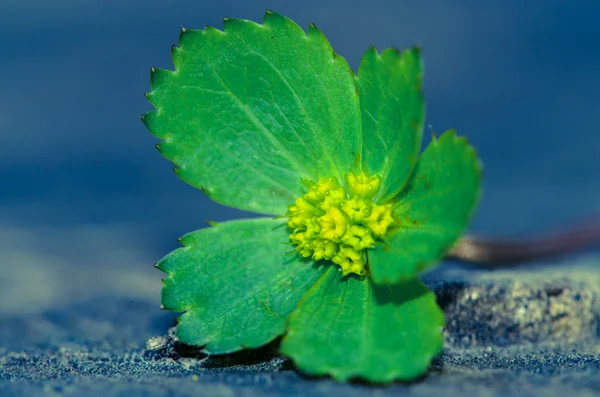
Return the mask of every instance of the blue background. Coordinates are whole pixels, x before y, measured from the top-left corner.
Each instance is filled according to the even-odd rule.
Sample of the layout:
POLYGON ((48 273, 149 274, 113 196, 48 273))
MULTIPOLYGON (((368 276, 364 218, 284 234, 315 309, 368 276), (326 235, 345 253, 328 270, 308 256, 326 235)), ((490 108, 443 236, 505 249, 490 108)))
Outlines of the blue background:
POLYGON ((305 28, 311 20, 324 32, 337 52, 346 58, 355 70, 367 46, 404 48, 418 43, 423 49, 427 114, 426 135, 453 127, 476 147, 485 167, 484 195, 470 231, 491 236, 525 235, 555 230, 600 211, 599 123, 600 119, 600 2, 596 1, 382 1, 267 1, 63 0, 45 1, 1 0, 0 7, 0 256, 2 262, 0 310, 34 310, 102 291, 146 296, 159 301, 160 275, 149 265, 177 246, 176 237, 204 226, 206 220, 220 221, 246 215, 211 202, 201 192, 180 181, 171 170, 171 164, 156 152, 153 139, 138 118, 152 107, 142 95, 149 90, 149 66, 172 69, 169 46, 176 44, 180 28, 222 27, 222 17, 236 17, 260 21, 267 7, 290 17, 305 28))

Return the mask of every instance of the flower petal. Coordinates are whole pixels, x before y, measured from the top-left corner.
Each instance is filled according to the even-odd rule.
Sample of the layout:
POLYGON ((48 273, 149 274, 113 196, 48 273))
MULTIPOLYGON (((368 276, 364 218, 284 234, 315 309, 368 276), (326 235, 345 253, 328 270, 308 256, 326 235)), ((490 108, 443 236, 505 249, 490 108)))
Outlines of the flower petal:
POLYGON ((247 20, 225 19, 223 32, 209 27, 204 30, 182 30, 178 47, 173 47, 174 72, 152 68, 152 92, 146 96, 157 109, 141 117, 149 130, 164 141, 157 146, 163 155, 178 165, 177 173, 185 182, 202 189, 215 201, 229 206, 261 213, 280 215, 285 213, 288 205, 303 193, 301 178, 316 180, 320 177, 337 176, 341 181, 360 156, 361 129, 360 110, 353 74, 346 61, 335 53, 322 33, 312 24, 306 33, 291 20, 278 14, 267 12, 263 26, 247 20))
POLYGON ((299 369, 313 375, 330 375, 341 382, 353 378, 359 378, 374 382, 389 382, 395 380, 410 380, 426 372, 433 357, 441 351, 442 341, 443 312, 437 306, 435 296, 417 279, 408 280, 396 285, 376 286, 366 277, 343 277, 337 269, 331 267, 301 301, 297 309, 290 317, 287 327, 287 332, 282 342, 281 351, 292 358, 299 369))
POLYGON ((479 194, 481 169, 473 148, 469 146, 465 138, 458 138, 453 131, 447 131, 438 140, 434 139, 423 153, 407 187, 394 200, 394 215, 400 221, 396 230, 389 232, 384 243, 368 253, 368 259, 371 279, 377 283, 394 283, 402 279, 412 278, 418 273, 434 264, 442 258, 464 231, 475 206, 479 194))
POLYGON ((392 48, 384 50, 380 55, 372 46, 362 58, 356 80, 360 98, 363 128, 363 167, 370 175, 377 174, 381 176, 382 184, 379 193, 378 201, 385 201, 391 198, 401 190, 407 181, 418 159, 420 149, 424 116, 424 103, 421 90, 422 67, 419 48, 414 48, 401 52, 392 48))
POLYGON ((284 243, 289 239, 285 224, 280 221, 262 218, 226 222, 188 234, 181 239, 183 247, 172 252, 159 262, 158 268, 169 275, 163 280, 162 305, 169 310, 186 312, 179 318, 178 337, 186 344, 204 346, 204 351, 213 354, 233 352, 245 348, 260 347, 283 333, 285 321, 305 292, 313 285, 323 272, 323 268, 302 260, 296 255, 283 255, 292 248, 284 243))

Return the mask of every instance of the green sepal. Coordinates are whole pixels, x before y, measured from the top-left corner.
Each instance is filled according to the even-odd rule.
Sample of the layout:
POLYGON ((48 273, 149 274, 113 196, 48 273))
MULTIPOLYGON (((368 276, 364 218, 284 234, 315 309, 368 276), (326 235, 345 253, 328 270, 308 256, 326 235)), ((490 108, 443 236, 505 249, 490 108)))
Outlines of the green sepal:
POLYGON ((368 257, 371 279, 377 283, 395 283, 403 279, 409 279, 438 262, 452 246, 465 230, 476 205, 480 192, 481 167, 474 150, 464 138, 456 136, 454 131, 447 131, 438 139, 434 138, 423 153, 409 182, 405 189, 393 199, 394 213, 397 223, 387 236, 383 244, 368 252, 368 257))
POLYGON ((262 346, 283 333, 286 319, 306 291, 318 280, 324 269, 295 255, 284 255, 294 248, 284 243, 289 240, 285 223, 271 219, 260 218, 225 222, 187 234, 179 240, 184 247, 173 251, 158 263, 157 267, 169 275, 163 280, 162 305, 166 309, 185 313, 178 318, 178 335, 181 341, 189 345, 204 346, 203 350, 210 354, 230 353, 242 349, 262 346))
POLYGON ((396 380, 411 380, 427 372, 433 357, 441 351, 443 342, 442 331, 444 320, 443 313, 437 305, 434 294, 417 279, 407 280, 395 285, 374 285, 367 277, 344 276, 334 267, 330 267, 327 271, 302 299, 296 311, 291 315, 287 325, 287 332, 282 341, 281 352, 293 359, 299 370, 312 375, 329 375, 340 382, 358 378, 372 382, 390 382, 396 380))
POLYGON ((176 164, 179 177, 186 182, 205 191, 214 201, 233 207, 265 214, 284 215, 288 206, 304 193, 302 179, 316 180, 321 177, 337 176, 343 184, 345 173, 359 168, 361 151, 361 124, 360 107, 353 74, 346 61, 335 53, 321 32, 312 23, 306 33, 289 18, 267 11, 262 25, 246 20, 226 18, 223 31, 208 27, 204 30, 182 29, 178 47, 171 49, 175 72, 151 68, 151 92, 146 96, 156 109, 143 116, 144 123, 152 134, 164 141, 158 148, 165 156, 176 164))
POLYGON ((381 201, 387 201, 400 191, 407 181, 418 160, 421 145, 424 116, 424 102, 421 89, 422 81, 422 65, 419 48, 413 48, 401 52, 393 48, 386 49, 379 54, 373 46, 364 55, 360 63, 356 79, 356 83, 360 98, 363 132, 363 169, 370 175, 378 174, 381 178, 382 183, 377 199, 381 201))

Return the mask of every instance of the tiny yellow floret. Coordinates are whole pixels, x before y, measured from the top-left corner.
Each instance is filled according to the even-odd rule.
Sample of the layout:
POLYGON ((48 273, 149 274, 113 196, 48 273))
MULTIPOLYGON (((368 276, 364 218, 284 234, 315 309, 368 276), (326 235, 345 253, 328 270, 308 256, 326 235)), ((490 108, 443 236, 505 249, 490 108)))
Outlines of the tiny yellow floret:
POLYGON ((372 236, 370 230, 362 226, 356 225, 352 225, 345 234, 342 238, 341 242, 347 246, 351 247, 358 251, 368 248, 374 248, 375 244, 375 241, 372 236))
POLYGON ((347 179, 348 179, 350 194, 357 197, 367 198, 371 198, 375 197, 379 189, 380 185, 380 180, 379 176, 375 175, 369 177, 363 172, 357 176, 352 173, 349 174, 347 179))
POLYGON ((331 241, 324 239, 316 239, 313 244, 314 250, 313 259, 318 260, 331 260, 336 254, 339 248, 339 245, 331 241))
POLYGON ((349 220, 339 208, 335 207, 329 207, 326 212, 326 214, 318 218, 319 223, 321 227, 320 237, 338 243, 344 235, 348 227, 349 220))
POLYGON ((363 254, 349 247, 344 247, 339 250, 337 255, 332 258, 332 262, 338 264, 340 267, 344 276, 350 273, 355 273, 362 276, 365 272, 364 268, 365 262, 363 254))
POLYGON ((312 205, 305 199, 305 198, 301 197, 296 200, 296 205, 290 206, 289 211, 288 216, 290 216, 290 218, 288 222, 288 226, 293 229, 295 229, 303 224, 305 220, 312 219, 317 209, 312 205), (289 214, 294 214, 291 216, 289 214))
POLYGON ((382 238, 384 237, 389 227, 393 222, 392 212, 391 205, 378 205, 374 206, 371 213, 367 219, 367 226, 375 236, 382 238))
POLYGON ((296 250, 301 257, 330 261, 340 266, 343 275, 354 273, 361 276, 365 274, 367 263, 366 250, 374 248, 377 242, 383 240, 394 220, 391 205, 387 204, 380 205, 375 202, 380 184, 380 179, 378 175, 369 176, 363 171, 357 176, 352 173, 347 175, 347 189, 341 186, 337 178, 322 178, 315 182, 304 182, 308 188, 308 192, 296 200, 295 204, 288 207, 288 218, 287 226, 291 229, 290 240, 296 246, 296 250))

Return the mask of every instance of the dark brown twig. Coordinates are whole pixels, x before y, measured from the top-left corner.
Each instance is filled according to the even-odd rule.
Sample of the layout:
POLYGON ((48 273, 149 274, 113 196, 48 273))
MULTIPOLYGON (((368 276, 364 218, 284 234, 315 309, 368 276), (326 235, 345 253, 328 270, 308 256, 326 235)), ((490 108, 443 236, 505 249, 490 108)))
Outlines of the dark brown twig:
POLYGON ((521 263, 545 258, 562 256, 585 248, 600 247, 600 217, 572 228, 560 233, 534 238, 514 240, 486 239, 469 236, 462 237, 455 247, 448 253, 447 257, 474 264, 480 267, 493 268, 516 266, 521 263))

